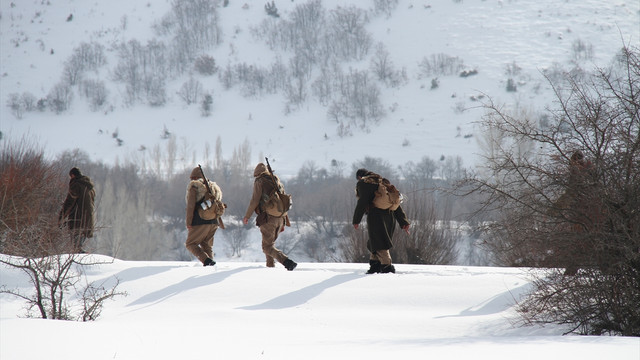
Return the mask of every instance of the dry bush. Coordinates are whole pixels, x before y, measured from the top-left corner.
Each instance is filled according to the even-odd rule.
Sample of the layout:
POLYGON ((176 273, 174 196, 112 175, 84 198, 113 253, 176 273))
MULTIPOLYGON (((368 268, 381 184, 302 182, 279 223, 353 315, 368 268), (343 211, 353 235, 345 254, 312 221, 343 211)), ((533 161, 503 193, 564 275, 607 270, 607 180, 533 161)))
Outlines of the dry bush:
POLYGON ((441 265, 454 263, 457 257, 456 244, 459 238, 459 233, 452 225, 450 219, 439 220, 434 200, 423 194, 421 194, 402 204, 404 210, 411 219, 410 235, 406 234, 397 228, 394 238, 394 247, 390 250, 395 263, 422 264, 436 264, 441 265))
POLYGON ((29 139, 25 138, 17 142, 6 141, 0 155, 0 252, 10 254, 22 256, 41 255, 47 253, 47 248, 56 240, 55 235, 50 231, 40 231, 44 229, 54 229, 57 224, 57 217, 66 193, 66 189, 60 174, 66 174, 46 161, 42 150, 37 148, 29 139), (31 245, 25 247, 25 242, 31 245))
POLYGON ((597 70, 594 74, 567 72, 559 79, 549 80, 557 97, 557 109, 552 112, 544 129, 538 122, 522 113, 518 114, 492 103, 487 104, 488 113, 483 122, 489 136, 485 170, 465 183, 486 196, 483 209, 496 211, 502 216, 486 226, 488 234, 486 243, 506 265, 562 268, 548 273, 538 274, 535 289, 519 309, 528 323, 569 323, 571 332, 586 334, 618 334, 630 336, 640 336, 640 188, 640 53, 637 48, 624 48, 610 68, 597 70), (579 162, 571 158, 579 150, 585 158, 579 162))

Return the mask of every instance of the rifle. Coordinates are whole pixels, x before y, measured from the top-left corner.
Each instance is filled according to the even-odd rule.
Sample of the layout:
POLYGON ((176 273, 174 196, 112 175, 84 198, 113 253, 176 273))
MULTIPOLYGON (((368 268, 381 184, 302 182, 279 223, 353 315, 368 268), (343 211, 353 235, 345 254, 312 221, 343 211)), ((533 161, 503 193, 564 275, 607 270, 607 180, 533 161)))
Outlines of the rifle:
MULTIPOLYGON (((283 195, 278 185, 278 181, 276 179, 267 157, 265 157, 266 162, 268 170, 275 188, 275 190, 279 195, 283 195)), ((285 222, 286 226, 291 226, 288 216, 287 214, 285 217, 285 222)))
MULTIPOLYGON (((205 186, 210 195, 213 197, 213 193, 210 187, 209 186, 209 182, 204 173, 202 168, 200 164, 198 164, 198 166, 201 172, 202 176, 203 177, 205 186)), ((221 229, 225 229, 225 226, 221 216, 217 218, 217 220, 218 224, 221 229)))

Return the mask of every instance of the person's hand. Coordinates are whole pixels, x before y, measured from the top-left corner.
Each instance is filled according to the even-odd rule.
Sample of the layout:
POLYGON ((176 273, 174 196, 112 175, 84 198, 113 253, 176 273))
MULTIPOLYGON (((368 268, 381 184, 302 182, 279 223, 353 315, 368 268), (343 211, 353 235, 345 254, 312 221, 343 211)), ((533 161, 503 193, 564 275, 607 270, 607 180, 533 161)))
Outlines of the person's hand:
POLYGON ((359 224, 353 224, 353 225, 356 230, 359 229, 359 224))
POLYGON ((246 217, 244 217, 243 220, 243 224, 246 225, 248 224, 249 219, 246 217))
POLYGON ((185 227, 189 230, 191 230, 192 226, 188 225, 185 227))
POLYGON ((406 225, 402 227, 402 230, 406 232, 408 236, 410 233, 409 231, 410 225, 406 225))

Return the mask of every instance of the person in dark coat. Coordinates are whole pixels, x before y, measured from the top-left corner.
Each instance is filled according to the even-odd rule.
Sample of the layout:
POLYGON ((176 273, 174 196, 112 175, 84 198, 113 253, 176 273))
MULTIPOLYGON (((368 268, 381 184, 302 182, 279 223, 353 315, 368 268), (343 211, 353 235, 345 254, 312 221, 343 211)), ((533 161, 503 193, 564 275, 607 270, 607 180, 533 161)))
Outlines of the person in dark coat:
POLYGON ((392 239, 395 228, 396 221, 408 235, 410 224, 404 211, 401 206, 394 210, 376 208, 373 203, 379 183, 384 179, 381 176, 365 169, 359 169, 356 173, 357 182, 356 189, 357 202, 353 217, 352 223, 355 229, 358 229, 363 216, 367 213, 367 218, 368 238, 367 247, 371 254, 369 263, 370 267, 366 274, 381 273, 395 273, 395 268, 392 264, 392 261, 389 250, 393 247, 392 239))
POLYGON ((94 229, 94 213, 95 191, 94 186, 90 178, 83 175, 77 167, 73 167, 69 173, 69 190, 59 215, 59 223, 66 226, 72 232, 73 251, 79 253, 84 252, 82 247, 87 238, 92 238, 94 229))

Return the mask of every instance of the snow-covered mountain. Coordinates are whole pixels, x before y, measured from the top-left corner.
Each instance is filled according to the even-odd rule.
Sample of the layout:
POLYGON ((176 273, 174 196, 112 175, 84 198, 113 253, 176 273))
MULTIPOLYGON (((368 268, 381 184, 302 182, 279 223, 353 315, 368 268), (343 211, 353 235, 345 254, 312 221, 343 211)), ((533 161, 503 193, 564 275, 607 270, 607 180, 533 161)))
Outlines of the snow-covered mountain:
MULTIPOLYGON (((242 145, 250 145, 252 163, 267 155, 275 161, 282 176, 294 174, 308 160, 328 169, 334 159, 348 166, 366 156, 377 157, 398 165, 424 157, 461 156, 468 167, 478 162, 477 125, 483 113, 480 103, 488 98, 537 113, 550 103, 549 87, 541 73, 545 69, 573 67, 575 63, 585 69, 607 65, 623 42, 638 45, 640 4, 636 1, 555 0, 390 1, 321 0, 326 17, 339 7, 363 9, 367 21, 364 27, 372 39, 370 51, 360 60, 343 61, 340 66, 345 73, 351 70, 369 71, 378 46, 385 50, 393 70, 406 78, 394 87, 370 77, 380 91, 381 106, 386 114, 377 125, 349 128, 352 135, 340 136, 338 125, 328 114, 328 107, 311 94, 311 83, 323 76, 318 68, 313 69, 306 89, 308 97, 300 106, 288 107, 283 92, 247 96, 236 86, 226 91, 218 75, 202 76, 192 71, 166 79, 166 104, 156 108, 143 103, 127 104, 125 87, 112 79, 118 62, 116 47, 134 39, 145 45, 151 39, 165 40, 155 30, 176 1, 113 0, 108 2, 88 1, 9 0, 1 2, 0 35, 0 128, 3 140, 34 137, 52 157, 67 149, 80 148, 93 159, 109 163, 131 161, 140 164, 151 159, 153 149, 167 151, 168 141, 162 138, 167 132, 175 136, 176 158, 187 167, 208 160, 219 136, 223 157, 227 158, 242 145), (93 112, 78 86, 73 88, 74 97, 71 108, 56 115, 50 110, 25 112, 20 120, 7 104, 11 94, 31 93, 37 100, 47 96, 62 77, 65 63, 82 43, 101 43, 106 49, 107 64, 87 77, 104 82, 108 91, 107 104, 93 112), (421 76, 421 61, 442 54, 461 61, 465 70, 477 70, 476 76, 421 76), (177 93, 191 75, 200 82, 204 90, 213 94, 212 115, 203 118, 198 104, 186 105, 177 93), (508 78, 512 78, 517 91, 506 91, 508 78), (437 78, 438 88, 432 88, 433 79, 437 78)), ((264 21, 289 21, 303 1, 276 1, 279 19, 268 16, 263 2, 229 0, 218 7, 221 42, 206 52, 221 70, 239 63, 267 68, 280 59, 286 66, 293 54, 289 51, 271 48, 255 34, 264 21)))

